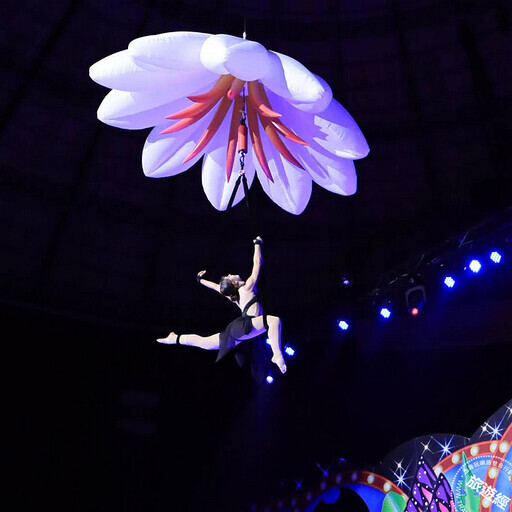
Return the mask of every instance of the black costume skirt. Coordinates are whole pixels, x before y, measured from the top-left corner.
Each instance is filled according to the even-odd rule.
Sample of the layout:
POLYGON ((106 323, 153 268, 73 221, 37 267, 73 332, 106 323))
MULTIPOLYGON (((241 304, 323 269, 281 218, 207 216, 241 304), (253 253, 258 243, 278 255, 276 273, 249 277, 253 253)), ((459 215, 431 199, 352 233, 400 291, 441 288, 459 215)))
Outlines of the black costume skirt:
POLYGON ((237 346, 236 342, 242 337, 250 333, 252 329, 252 316, 240 316, 228 324, 228 325, 224 331, 220 333, 219 340, 219 352, 216 361, 220 360, 229 353, 237 346))

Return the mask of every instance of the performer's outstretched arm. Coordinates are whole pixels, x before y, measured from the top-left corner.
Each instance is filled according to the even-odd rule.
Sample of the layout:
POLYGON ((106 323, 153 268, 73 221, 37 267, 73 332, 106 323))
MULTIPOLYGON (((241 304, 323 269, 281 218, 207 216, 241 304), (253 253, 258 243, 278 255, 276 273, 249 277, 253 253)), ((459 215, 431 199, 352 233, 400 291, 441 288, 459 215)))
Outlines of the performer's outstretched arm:
POLYGON ((261 247, 264 241, 258 235, 253 241, 254 245, 253 266, 252 271, 250 276, 247 280, 245 286, 246 288, 251 289, 255 287, 257 283, 263 262, 261 247))
POLYGON ((197 275, 197 281, 202 285, 219 293, 220 293, 220 289, 219 284, 205 279, 204 280, 202 276, 206 273, 206 270, 201 270, 197 275))

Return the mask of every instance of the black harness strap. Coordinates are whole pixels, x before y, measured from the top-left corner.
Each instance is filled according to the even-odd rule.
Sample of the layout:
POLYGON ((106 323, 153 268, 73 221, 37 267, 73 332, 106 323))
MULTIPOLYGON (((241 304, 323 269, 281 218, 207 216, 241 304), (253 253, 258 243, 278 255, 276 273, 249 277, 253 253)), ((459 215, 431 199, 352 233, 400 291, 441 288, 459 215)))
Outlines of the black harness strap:
POLYGON ((244 197, 247 207, 250 212, 250 207, 248 194, 249 190, 246 177, 243 168, 240 171, 227 206, 228 211, 232 206, 241 181, 243 186, 244 192, 244 197))

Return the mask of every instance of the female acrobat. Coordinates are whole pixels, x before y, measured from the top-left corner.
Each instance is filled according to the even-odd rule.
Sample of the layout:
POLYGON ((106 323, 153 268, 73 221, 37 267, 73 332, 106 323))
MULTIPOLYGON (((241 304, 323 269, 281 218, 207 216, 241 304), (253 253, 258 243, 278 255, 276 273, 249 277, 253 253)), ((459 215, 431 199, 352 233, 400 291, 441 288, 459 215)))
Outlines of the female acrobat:
POLYGON ((285 373, 287 369, 281 349, 281 321, 278 317, 264 314, 257 295, 257 283, 263 261, 261 248, 263 241, 259 236, 253 240, 254 246, 253 266, 251 274, 245 282, 240 276, 229 274, 222 277, 219 284, 204 279, 205 269, 197 274, 197 281, 208 288, 218 292, 236 304, 241 309, 241 315, 230 323, 223 332, 204 337, 194 334, 177 334, 172 332, 165 338, 156 339, 159 343, 184 345, 197 347, 209 350, 219 350, 217 361, 236 348, 241 342, 258 336, 268 330, 268 339, 273 353, 272 362, 278 366, 281 372, 285 373))

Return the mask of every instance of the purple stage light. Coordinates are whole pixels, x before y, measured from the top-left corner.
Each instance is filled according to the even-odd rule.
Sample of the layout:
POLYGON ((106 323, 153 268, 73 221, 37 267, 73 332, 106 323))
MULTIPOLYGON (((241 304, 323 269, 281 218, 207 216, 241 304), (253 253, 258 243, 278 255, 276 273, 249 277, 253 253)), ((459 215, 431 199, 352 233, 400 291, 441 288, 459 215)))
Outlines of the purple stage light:
POLYGON ((479 260, 475 259, 472 259, 469 264, 469 268, 472 272, 476 274, 477 273, 481 270, 482 266, 479 260))
POLYGON ((341 330, 345 331, 349 329, 349 323, 344 320, 342 320, 338 322, 338 325, 341 330))
POLYGON ((495 251, 492 251, 490 254, 490 260, 497 264, 501 262, 502 256, 499 252, 495 251))
POLYGON ((382 307, 380 311, 380 314, 383 318, 388 319, 391 315, 391 310, 386 307, 382 307))
POLYGON ((273 383, 274 380, 272 376, 271 377, 270 375, 266 377, 266 382, 270 384, 273 383))

